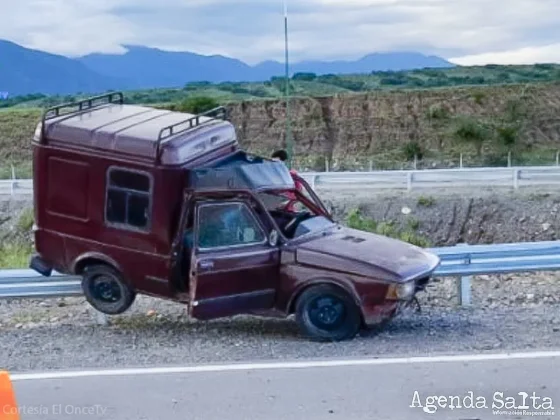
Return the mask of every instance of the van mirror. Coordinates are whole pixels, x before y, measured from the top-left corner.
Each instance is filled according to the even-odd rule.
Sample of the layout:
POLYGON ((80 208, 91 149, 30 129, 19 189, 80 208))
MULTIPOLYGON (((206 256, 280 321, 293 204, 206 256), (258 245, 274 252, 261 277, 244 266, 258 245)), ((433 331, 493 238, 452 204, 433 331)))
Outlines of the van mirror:
POLYGON ((271 247, 277 246, 279 241, 279 236, 278 232, 274 229, 269 233, 268 242, 271 247))

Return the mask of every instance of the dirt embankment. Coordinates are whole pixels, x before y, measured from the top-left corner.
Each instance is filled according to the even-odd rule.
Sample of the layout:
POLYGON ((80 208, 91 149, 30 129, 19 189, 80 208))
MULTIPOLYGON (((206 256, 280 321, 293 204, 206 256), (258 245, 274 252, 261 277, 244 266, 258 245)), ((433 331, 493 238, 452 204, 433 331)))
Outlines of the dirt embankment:
MULTIPOLYGON (((381 92, 325 97, 292 98, 291 103, 292 130, 297 158, 316 160, 319 168, 325 168, 322 159, 352 161, 362 158, 402 159, 402 147, 416 142, 422 149, 448 154, 456 151, 456 141, 452 139, 459 120, 466 117, 484 125, 512 128, 520 148, 557 148, 560 143, 560 83, 537 85, 488 86, 381 92)), ((235 124, 241 144, 248 149, 264 154, 285 144, 286 114, 285 102, 281 100, 259 100, 236 103, 228 106, 231 120, 235 124)), ((1 160, 26 161, 30 159, 30 142, 40 114, 37 110, 0 111, 0 156, 1 160)), ((473 130, 468 125, 465 130, 473 130)), ((467 145, 467 151, 473 148, 467 145)))
MULTIPOLYGON (((384 194, 354 191, 342 192, 318 191, 339 221, 343 221, 352 210, 359 209, 363 215, 379 222, 393 223, 397 228, 412 230, 418 235, 429 239, 432 246, 443 246, 464 243, 474 244, 556 240, 560 238, 560 190, 530 190, 515 192, 500 190, 484 192, 472 190, 471 191, 449 192, 440 191, 384 194)), ((0 240, 6 243, 14 234, 20 234, 21 226, 30 224, 22 222, 22 218, 29 217, 29 210, 32 206, 30 199, 0 202, 0 240)))
POLYGON ((459 243, 477 244, 557 240, 560 236, 560 191, 556 190, 545 191, 529 190, 517 192, 510 192, 502 190, 484 192, 471 190, 472 191, 446 192, 439 191, 367 195, 363 193, 342 192, 321 194, 338 218, 343 219, 352 209, 360 209, 362 214, 379 222, 393 222, 399 229, 412 228, 418 235, 428 238, 433 246, 450 246, 459 243))
MULTIPOLYGON (((522 147, 557 147, 560 142, 560 84, 544 85, 463 88, 384 92, 316 98, 293 99, 291 104, 293 136, 296 146, 295 151, 298 156, 320 156, 330 159, 341 159, 383 155, 399 149, 411 142, 416 142, 426 150, 448 152, 455 146, 452 133, 457 129, 457 118, 467 117, 481 124, 488 124, 501 127, 514 124, 517 137, 522 147)), ((242 102, 230 107, 230 115, 238 130, 238 135, 242 143, 251 149, 268 151, 285 141, 285 104, 281 101, 242 102)))

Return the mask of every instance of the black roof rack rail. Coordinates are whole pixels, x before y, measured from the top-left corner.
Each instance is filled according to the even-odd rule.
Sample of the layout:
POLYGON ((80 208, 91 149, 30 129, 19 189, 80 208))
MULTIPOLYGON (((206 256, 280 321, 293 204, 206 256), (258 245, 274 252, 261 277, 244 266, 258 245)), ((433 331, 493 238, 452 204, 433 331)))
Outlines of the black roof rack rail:
POLYGON ((41 141, 43 138, 44 129, 45 125, 45 121, 62 116, 75 114, 102 106, 102 105, 114 103, 123 104, 124 102, 124 96, 122 92, 112 92, 101 95, 90 97, 80 101, 65 103, 48 108, 43 112, 42 119, 42 130, 41 141), (75 110, 69 110, 62 112, 63 108, 78 108, 75 110))
POLYGON ((159 162, 160 154, 160 148, 162 141, 177 134, 185 132, 202 124, 200 121, 200 117, 212 117, 215 119, 227 120, 227 109, 223 106, 219 106, 208 111, 201 113, 182 121, 168 126, 161 129, 158 136, 156 147, 156 158, 159 162), (182 125, 186 125, 186 128, 175 130, 177 128, 182 125))

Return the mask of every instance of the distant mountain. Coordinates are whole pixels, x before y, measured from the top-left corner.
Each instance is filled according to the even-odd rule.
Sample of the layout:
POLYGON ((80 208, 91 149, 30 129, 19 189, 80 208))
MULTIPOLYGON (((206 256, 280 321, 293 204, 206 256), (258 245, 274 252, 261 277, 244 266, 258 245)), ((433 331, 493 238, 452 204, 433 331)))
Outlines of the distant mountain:
POLYGON ((116 77, 128 80, 137 88, 150 88, 182 86, 188 82, 197 81, 207 81, 216 83, 230 81, 252 81, 269 79, 254 79, 252 70, 250 66, 238 60, 217 55, 206 56, 188 52, 171 52, 139 46, 126 46, 127 52, 121 55, 111 54, 91 54, 78 59, 82 64, 99 73, 111 77, 116 77))
POLYGON ((72 94, 77 92, 92 93, 113 89, 127 87, 127 82, 96 73, 78 61, 63 56, 51 54, 36 50, 28 49, 11 42, 0 40, 0 92, 6 92, 11 96, 34 93, 53 94, 72 94))
MULTIPOLYGON (((370 73, 373 71, 396 71, 429 68, 446 68, 455 67, 455 65, 437 56, 427 56, 419 53, 411 52, 393 52, 391 53, 375 53, 367 55, 355 61, 333 61, 329 62, 321 61, 307 61, 291 64, 290 69, 291 73, 306 72, 318 74, 347 74, 370 73)), ((285 71, 285 64, 272 61, 267 61, 256 66, 255 69, 259 72, 268 73, 274 75, 282 75, 285 71)))
MULTIPOLYGON (((139 88, 181 86, 188 82, 205 81, 216 83, 225 82, 245 82, 264 81, 276 76, 284 76, 286 64, 274 61, 265 61, 254 66, 250 66, 239 60, 221 56, 205 56, 187 52, 169 52, 151 48, 135 46, 126 46, 128 51, 123 55, 96 54, 85 56, 78 60, 100 74, 129 80, 139 88)), ((290 64, 290 73, 309 72, 319 74, 336 74, 369 73, 373 71, 394 71, 427 68, 440 68, 455 67, 453 64, 439 57, 424 55, 412 52, 402 52, 398 53, 377 53, 368 55, 356 61, 308 61, 290 64)))
MULTIPOLYGON (((283 76, 285 69, 284 63, 267 61, 251 66, 239 60, 218 55, 206 56, 188 52, 170 52, 152 48, 130 45, 125 46, 127 52, 123 54, 92 54, 74 59, 25 48, 11 42, 0 40, 0 92, 7 91, 12 96, 34 93, 53 94, 63 94, 103 92, 110 89, 125 90, 184 86, 187 82, 206 81, 214 83, 227 82, 249 82, 269 80, 272 76, 283 76)), ((309 72, 319 74, 336 74, 369 73, 373 71, 403 70, 453 67, 455 65, 437 56, 428 56, 412 52, 372 53, 356 61, 308 61, 290 64, 290 73, 309 72)))

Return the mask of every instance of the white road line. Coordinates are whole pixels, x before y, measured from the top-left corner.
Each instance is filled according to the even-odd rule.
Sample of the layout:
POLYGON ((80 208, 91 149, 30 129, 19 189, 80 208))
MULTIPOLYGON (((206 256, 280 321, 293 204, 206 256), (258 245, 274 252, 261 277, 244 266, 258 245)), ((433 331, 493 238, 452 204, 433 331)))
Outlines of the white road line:
POLYGON ((471 362, 505 360, 522 359, 536 359, 560 357, 560 351, 513 353, 437 356, 394 358, 380 358, 310 361, 275 362, 265 363, 247 363, 215 365, 206 365, 174 367, 136 368, 100 370, 68 371, 56 371, 39 373, 15 374, 10 375, 12 381, 60 379, 91 377, 152 375, 192 373, 265 370, 282 369, 329 368, 337 367, 358 366, 440 363, 445 362, 471 362))

